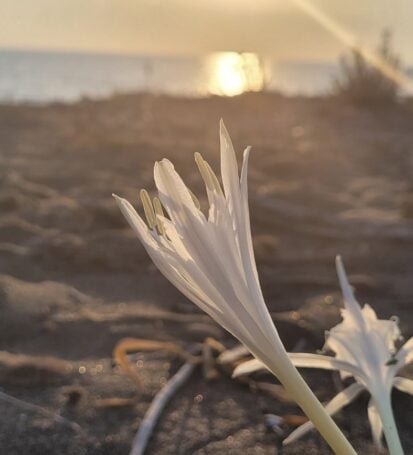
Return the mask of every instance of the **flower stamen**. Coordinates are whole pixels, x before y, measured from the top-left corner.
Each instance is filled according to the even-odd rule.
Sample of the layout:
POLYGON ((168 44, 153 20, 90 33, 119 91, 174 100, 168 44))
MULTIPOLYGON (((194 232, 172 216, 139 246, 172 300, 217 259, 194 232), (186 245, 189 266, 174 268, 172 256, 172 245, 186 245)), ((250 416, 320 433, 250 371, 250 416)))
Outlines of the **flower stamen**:
POLYGON ((158 197, 154 197, 153 200, 153 205, 155 213, 156 219, 156 225, 158 232, 161 236, 165 234, 165 228, 163 223, 160 217, 165 217, 162 207, 161 203, 158 197))
POLYGON ((154 229, 157 224, 157 222, 154 209, 152 202, 148 193, 144 188, 140 192, 140 197, 142 202, 145 215, 148 225, 150 229, 154 229))

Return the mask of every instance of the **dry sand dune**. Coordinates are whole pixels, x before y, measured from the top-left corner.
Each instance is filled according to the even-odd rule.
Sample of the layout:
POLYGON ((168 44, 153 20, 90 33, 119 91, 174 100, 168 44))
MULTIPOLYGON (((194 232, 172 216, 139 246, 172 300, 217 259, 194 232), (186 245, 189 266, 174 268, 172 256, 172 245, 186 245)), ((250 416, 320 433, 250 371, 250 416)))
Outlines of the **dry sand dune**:
MULTIPOLYGON (((361 301, 369 301, 383 319, 398 314, 405 337, 413 333, 413 111, 408 107, 371 113, 337 105, 332 100, 288 98, 258 94, 226 99, 187 100, 145 95, 120 96, 97 102, 88 100, 72 105, 24 106, 0 106, 0 386, 5 393, 49 410, 48 414, 20 403, 0 403, 0 452, 6 454, 126 454, 149 402, 180 362, 163 352, 138 354, 145 389, 139 392, 131 381, 111 363, 113 345, 124 336, 179 342, 186 347, 211 335, 230 346, 234 340, 174 290, 154 268, 123 219, 110 195, 115 192, 138 204, 138 190, 143 187, 153 191, 152 170, 154 160, 169 157, 196 194, 202 194, 202 186, 193 161, 193 153, 200 150, 216 169, 218 164, 218 119, 223 116, 241 157, 242 147, 253 145, 250 176, 251 213, 257 259, 265 297, 287 347, 292 349, 300 339, 309 351, 322 347, 324 331, 339 320, 340 301, 333 257, 341 252, 361 301), (132 399, 118 407, 104 399, 112 397, 132 399), (57 412, 68 420, 55 419, 51 412, 57 412)), ((280 414, 300 412, 293 405, 280 403, 264 394, 254 393, 224 376, 213 382, 206 382, 199 371, 170 404, 154 434, 148 454, 198 454, 217 453, 276 454, 276 436, 264 429, 264 411, 280 414)), ((365 396, 339 414, 337 420, 361 454, 374 453, 365 412, 367 400, 365 396)), ((395 391, 394 407, 406 453, 413 452, 413 400, 395 391)), ((284 454, 330 453, 316 432, 285 449, 284 454)), ((304 374, 323 401, 332 396, 335 390, 329 374, 316 371, 304 374)))

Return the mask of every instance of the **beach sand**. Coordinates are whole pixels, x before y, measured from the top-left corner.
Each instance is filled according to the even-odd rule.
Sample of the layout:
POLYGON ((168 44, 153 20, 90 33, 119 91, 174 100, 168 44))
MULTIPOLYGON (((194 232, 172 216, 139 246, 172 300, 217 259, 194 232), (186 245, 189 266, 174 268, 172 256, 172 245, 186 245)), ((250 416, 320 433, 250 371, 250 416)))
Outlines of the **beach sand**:
MULTIPOLYGON (((183 362, 162 351, 139 353, 134 357, 145 387, 141 390, 112 362, 112 351, 119 339, 133 337, 176 342, 188 349, 210 336, 231 347, 236 341, 177 292, 155 269, 111 198, 112 191, 137 204, 140 187, 153 191, 153 162, 164 157, 171 159, 189 186, 204 201, 203 187, 193 160, 193 152, 201 152, 217 171, 219 162, 218 121, 223 117, 240 158, 244 146, 253 145, 250 161, 250 208, 257 262, 264 295, 286 347, 314 351, 322 347, 325 331, 340 320, 341 300, 334 265, 335 254, 341 253, 360 302, 369 302, 381 318, 399 315, 401 330, 407 339, 413 331, 413 110, 407 106, 381 111, 367 111, 341 105, 330 99, 287 98, 279 95, 249 94, 234 98, 182 99, 140 94, 116 96, 104 101, 85 100, 74 105, 0 105, 0 388, 20 402, 6 402, 1 395, 0 430, 0 454, 127 454, 139 424, 154 395, 183 362), (27 402, 44 408, 27 407, 27 402), (56 412, 67 420, 54 418, 56 412)), ((206 381, 198 369, 165 410, 148 447, 147 454, 277 454, 277 435, 265 429, 264 414, 301 414, 296 406, 253 391, 224 374, 213 381, 206 381)), ((366 414, 367 393, 337 415, 337 421, 360 454, 375 454, 366 414)), ((393 392, 395 413, 406 453, 413 453, 413 397, 393 392)), ((323 402, 337 393, 331 373, 311 370, 302 373, 323 402)), ((330 451, 315 431, 285 449, 283 454, 326 454, 330 451)), ((404 375, 413 378, 413 368, 407 368, 404 375)))

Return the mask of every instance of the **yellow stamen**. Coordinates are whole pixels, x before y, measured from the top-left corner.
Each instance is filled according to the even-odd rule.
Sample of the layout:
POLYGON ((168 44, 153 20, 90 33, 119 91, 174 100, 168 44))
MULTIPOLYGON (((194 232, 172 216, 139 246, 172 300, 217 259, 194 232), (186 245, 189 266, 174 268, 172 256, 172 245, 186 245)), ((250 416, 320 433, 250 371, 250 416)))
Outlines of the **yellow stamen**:
POLYGON ((145 216, 146 217, 149 228, 152 229, 156 226, 156 219, 154 210, 150 197, 148 193, 144 188, 140 192, 140 197, 143 205, 145 216))
POLYGON ((156 224, 158 231, 160 235, 164 235, 165 233, 165 229, 164 225, 162 221, 159 217, 160 216, 164 217, 164 214, 161 203, 158 197, 154 197, 153 202, 153 206, 155 211, 156 217, 156 224))

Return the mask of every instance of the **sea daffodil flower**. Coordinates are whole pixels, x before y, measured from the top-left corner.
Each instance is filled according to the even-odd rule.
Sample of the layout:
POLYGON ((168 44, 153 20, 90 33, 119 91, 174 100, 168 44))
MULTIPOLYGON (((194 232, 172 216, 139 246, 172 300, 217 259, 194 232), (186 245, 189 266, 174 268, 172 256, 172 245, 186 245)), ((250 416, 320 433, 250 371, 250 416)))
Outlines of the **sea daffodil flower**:
POLYGON ((291 362, 277 332, 264 301, 258 277, 251 237, 247 183, 247 171, 250 148, 245 149, 240 178, 236 158, 231 140, 222 121, 220 127, 221 169, 223 188, 209 164, 196 152, 195 159, 206 188, 209 205, 208 217, 204 215, 197 200, 181 179, 171 162, 165 159, 155 163, 154 175, 159 197, 152 201, 144 189, 140 194, 148 223, 148 227, 127 200, 114 196, 123 214, 139 238, 154 263, 167 279, 190 300, 197 305, 247 347, 254 357, 260 360, 280 381, 296 400, 336 453, 346 455, 356 453, 311 391, 291 362), (164 215, 162 205, 166 210, 168 217, 164 215))
MULTIPOLYGON (((290 358, 296 367, 338 370, 342 379, 353 376, 356 381, 336 395, 326 406, 326 410, 332 415, 354 400, 363 390, 367 390, 371 396, 368 406, 368 416, 374 441, 381 450, 383 429, 390 452, 394 455, 403 453, 393 415, 390 398, 392 387, 413 395, 413 380, 397 376, 398 371, 413 360, 413 338, 409 339, 400 349, 396 350, 396 342, 401 339, 397 319, 384 320, 378 319, 373 309, 367 303, 362 309, 353 295, 353 291, 349 283, 340 257, 336 258, 337 271, 344 298, 345 307, 342 311, 343 321, 331 329, 328 333, 324 349, 335 352, 335 357, 306 353, 290 353, 290 358)), ((234 376, 250 373, 266 367, 257 360, 251 360, 240 365, 234 372, 234 376)), ((302 436, 313 427, 312 422, 307 422, 296 429, 284 440, 284 444, 288 444, 302 436)))

